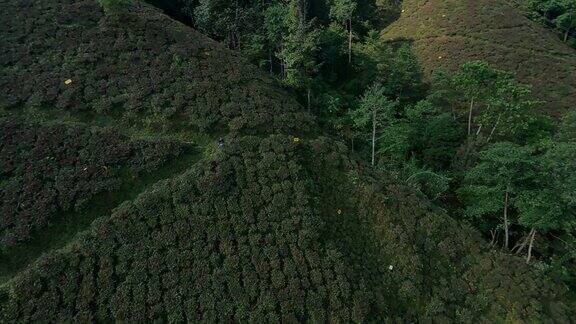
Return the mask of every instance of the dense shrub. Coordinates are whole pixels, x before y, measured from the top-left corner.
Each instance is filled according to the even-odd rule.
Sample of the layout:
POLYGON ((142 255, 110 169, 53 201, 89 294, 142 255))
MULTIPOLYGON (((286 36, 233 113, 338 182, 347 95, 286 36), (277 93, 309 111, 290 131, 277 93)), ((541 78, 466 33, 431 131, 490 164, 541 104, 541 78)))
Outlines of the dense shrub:
POLYGON ((172 141, 163 140, 155 141, 133 140, 110 129, 90 128, 80 125, 28 123, 16 118, 9 117, 0 119, 0 250, 28 239, 33 231, 40 230, 48 224, 55 217, 63 212, 81 209, 95 195, 102 192, 111 192, 118 189, 127 176, 134 177, 156 170, 167 161, 179 156, 185 149, 182 145, 172 141))
POLYGON ((4 287, 5 300, 0 311, 0 321, 102 321, 111 319, 134 322, 157 320, 175 322, 249 321, 254 322, 284 321, 351 322, 412 320, 416 321, 537 320, 549 315, 560 320, 569 318, 574 311, 558 300, 564 296, 564 290, 531 273, 523 263, 483 251, 477 234, 436 212, 402 188, 386 182, 379 188, 365 175, 345 155, 345 149, 325 139, 296 143, 285 135, 262 138, 248 137, 228 143, 226 149, 183 175, 156 185, 133 202, 124 204, 109 218, 95 224, 90 232, 68 248, 51 253, 17 276, 4 287))
POLYGON ((288 138, 273 137, 265 140, 249 138, 240 143, 230 143, 224 157, 203 164, 200 168, 172 181, 159 184, 132 203, 123 204, 109 220, 96 225, 91 233, 65 251, 59 251, 46 257, 33 270, 25 272, 14 283, 11 300, 1 312, 6 320, 40 320, 59 321, 108 319, 143 321, 157 319, 173 321, 210 321, 223 320, 266 321, 281 320, 294 321, 309 318, 350 320, 353 292, 363 290, 349 279, 352 274, 340 254, 319 244, 317 236, 323 225, 319 216, 312 208, 309 192, 310 183, 288 138), (34 306, 21 298, 32 298, 36 293, 26 289, 28 280, 41 277, 48 280, 36 288, 42 301, 34 306))
POLYGON ((140 2, 129 2, 122 6, 114 6, 114 14, 106 15, 97 1, 28 0, 24 1, 5 1, 0 4, 0 19, 6 27, 0 33, 0 70, 7 72, 0 74, 0 108, 37 107, 55 106, 60 111, 88 113, 119 118, 127 125, 142 125, 156 129, 168 129, 176 127, 193 127, 201 131, 213 132, 232 123, 232 131, 248 131, 305 132, 310 130, 310 117, 301 111, 295 100, 273 86, 272 81, 242 58, 213 41, 162 14, 151 6, 140 2))
POLYGON ((339 247, 342 254, 348 256, 356 272, 362 273, 365 281, 371 288, 370 293, 378 314, 385 312, 387 317, 417 322, 426 321, 451 322, 497 321, 502 320, 541 321, 543 316, 548 316, 558 321, 568 321, 576 315, 570 308, 575 306, 565 287, 551 282, 543 275, 528 267, 523 260, 492 251, 475 230, 450 218, 431 204, 418 198, 411 189, 397 185, 388 174, 366 174, 361 167, 349 159, 345 148, 340 144, 323 139, 311 142, 314 149, 309 168, 315 171, 314 178, 319 190, 319 204, 325 224, 323 237, 339 247), (548 298, 556 300, 550 304, 548 298))

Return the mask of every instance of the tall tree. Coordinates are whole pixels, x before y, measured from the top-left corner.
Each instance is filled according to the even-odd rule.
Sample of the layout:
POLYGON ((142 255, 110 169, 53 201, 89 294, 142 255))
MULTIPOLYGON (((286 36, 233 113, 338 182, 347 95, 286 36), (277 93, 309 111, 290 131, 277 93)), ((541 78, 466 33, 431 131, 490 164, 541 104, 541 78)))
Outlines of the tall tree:
POLYGON ((214 0, 200 0, 194 11, 194 16, 197 28, 211 36, 220 39, 226 39, 228 43, 229 48, 235 48, 235 41, 237 37, 238 26, 235 18, 238 10, 238 2, 235 0, 230 1, 214 0))
POLYGON ((534 176, 535 162, 532 156, 532 149, 507 142, 500 142, 492 145, 479 154, 479 163, 465 174, 464 187, 458 190, 459 195, 466 207, 465 213, 469 216, 475 218, 482 218, 486 217, 498 219, 502 214, 502 226, 504 230, 504 248, 509 250, 509 230, 511 222, 510 213, 517 194, 525 189, 526 184, 534 176))
POLYGON ((289 5, 277 2, 269 6, 264 12, 264 30, 269 48, 269 71, 272 75, 274 72, 274 56, 278 56, 280 59, 280 74, 281 78, 285 78, 285 67, 286 65, 282 57, 283 45, 283 39, 287 36, 289 25, 289 5))
POLYGON ((358 45, 358 53, 362 60, 357 64, 358 68, 362 74, 362 79, 371 82, 375 81, 382 84, 385 88, 387 95, 392 98, 397 98, 403 101, 416 101, 416 99, 421 99, 424 89, 422 80, 423 76, 422 69, 409 44, 404 44, 396 48, 381 41, 378 33, 370 33, 363 44, 358 45))
POLYGON ((468 120, 467 127, 469 137, 472 133, 472 126, 475 106, 482 102, 488 101, 495 91, 495 85, 498 79, 498 72, 490 67, 487 62, 479 61, 474 61, 463 64, 459 71, 454 75, 453 80, 454 85, 462 94, 464 99, 468 101, 468 120))
POLYGON ((534 240, 537 232, 546 232, 553 230, 571 233, 576 227, 576 159, 576 142, 552 142, 542 156, 538 158, 538 168, 533 187, 519 193, 516 204, 519 212, 519 224, 531 229, 529 237, 524 245, 528 245, 527 262, 530 262, 534 240))
POLYGON ((357 8, 357 4, 355 0, 332 0, 330 4, 330 17, 335 20, 343 23, 346 27, 348 31, 348 53, 349 65, 352 61, 352 52, 353 30, 353 19, 355 12, 357 8))
POLYGON ((290 6, 287 19, 288 32, 283 39, 283 47, 281 56, 286 65, 284 82, 295 89, 305 89, 308 110, 311 106, 311 90, 314 77, 318 70, 318 64, 316 59, 318 48, 318 40, 321 33, 314 26, 313 22, 306 21, 307 1, 301 0, 292 0, 290 6))
POLYGON ((564 12, 557 17, 554 21, 556 25, 564 34, 563 41, 566 43, 572 30, 576 27, 576 0, 564 0, 560 2, 564 12))
POLYGON ((480 124, 485 125, 485 128, 488 133, 487 141, 489 142, 496 136, 509 140, 513 140, 516 136, 528 127, 536 118, 535 109, 539 102, 532 98, 532 94, 531 87, 518 83, 512 74, 501 71, 496 71, 497 75, 497 80, 490 86, 495 86, 486 99, 486 104, 479 113, 477 119, 480 124))
POLYGON ((291 0, 291 6, 295 16, 297 18, 300 29, 304 29, 307 27, 308 19, 309 1, 307 0, 291 0))
POLYGON ((237 50, 241 49, 241 39, 243 30, 249 27, 259 15, 261 10, 261 2, 247 2, 240 0, 199 0, 197 5, 194 9, 194 20, 197 28, 212 37, 219 40, 226 40, 230 49, 237 50))
POLYGON ((352 118, 355 124, 359 128, 364 128, 369 127, 371 130, 371 164, 375 166, 376 155, 377 136, 383 123, 391 118, 398 103, 389 99, 385 96, 386 90, 381 84, 374 84, 368 88, 361 99, 360 105, 358 109, 352 112, 352 118))
POLYGON ((524 0, 522 4, 527 5, 528 12, 527 12, 530 18, 543 24, 544 26, 558 29, 564 42, 568 42, 572 31, 576 28, 576 0, 524 0))

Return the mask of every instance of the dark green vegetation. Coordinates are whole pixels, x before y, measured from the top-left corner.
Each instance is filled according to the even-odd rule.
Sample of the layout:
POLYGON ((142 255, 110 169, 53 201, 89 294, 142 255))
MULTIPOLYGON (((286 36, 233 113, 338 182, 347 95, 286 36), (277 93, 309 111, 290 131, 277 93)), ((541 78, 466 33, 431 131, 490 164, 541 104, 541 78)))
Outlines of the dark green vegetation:
POLYGON ((525 14, 531 19, 540 23, 544 26, 557 32, 562 40, 564 42, 575 48, 576 48, 576 1, 572 0, 510 0, 512 4, 523 6, 525 10, 525 14))
POLYGON ((325 138, 296 143, 286 135, 272 135, 265 138, 248 137, 228 143, 227 149, 181 176, 158 184, 132 202, 124 204, 107 219, 98 221, 91 230, 66 248, 44 257, 31 268, 15 277, 7 286, 8 301, 3 305, 4 320, 60 321, 106 319, 141 321, 152 319, 179 321, 247 320, 256 322, 285 320, 355 321, 434 318, 439 320, 506 319, 535 319, 550 306, 554 309, 550 316, 566 320, 572 311, 556 301, 547 306, 542 296, 562 296, 563 292, 535 274, 530 274, 522 261, 480 249, 479 237, 472 231, 441 215, 397 185, 380 182, 359 172, 356 165, 345 158, 345 149, 325 138))
MULTIPOLYGON (((306 6, 306 1, 260 2, 239 12, 240 1, 184 1, 163 10, 188 15, 202 30, 228 45, 220 45, 144 3, 127 1, 0 0, 0 18, 12 27, 0 32, 1 48, 2 122, 0 152, 33 172, 47 166, 43 186, 54 179, 56 198, 76 187, 74 199, 65 199, 68 212, 36 215, 52 222, 36 222, 39 228, 13 249, 8 246, 0 270, 7 279, 0 284, 0 322, 106 322, 111 321, 142 322, 281 322, 454 322, 535 322, 549 320, 568 323, 576 317, 576 305, 569 276, 573 259, 564 252, 567 247, 547 233, 570 238, 573 223, 557 215, 573 203, 572 188, 573 116, 560 126, 536 113, 531 91, 509 74, 480 61, 466 64, 457 74, 437 74, 432 83, 423 84, 419 65, 409 46, 390 46, 382 43, 371 29, 387 24, 376 8, 392 14, 400 9, 380 1, 336 1, 306 6), (259 27, 263 13, 274 50, 264 73, 244 59, 246 48, 254 47, 269 55, 269 47, 260 47, 258 32, 220 28, 246 14, 259 27), (501 234, 492 242, 503 243, 499 204, 507 193, 511 197, 508 238, 511 245, 539 235, 521 248, 533 252, 530 262, 485 242, 490 230, 501 234), (61 168, 82 171, 86 164, 97 166, 87 181, 82 173, 71 173, 79 187, 57 186, 61 168), (499 210, 486 210, 475 220, 465 221, 475 203, 485 201, 499 210), (37 150, 61 160, 58 164, 34 156, 37 140, 47 138, 37 150), (495 166, 510 178, 475 176, 495 166), (552 201, 559 207, 543 216, 540 211, 552 201), (475 189, 481 186, 496 193, 493 197, 475 189), (226 138, 223 149, 215 146, 218 137, 226 138), (527 163, 535 172, 517 171, 527 163), (520 172, 530 180, 513 177, 520 172), (323 136, 320 125, 331 133, 323 136), (288 94, 293 91, 301 105, 288 94), (115 186, 102 185, 113 179, 115 186)), ((40 196, 45 187, 22 186, 40 196)))
POLYGON ((35 108, 88 115, 94 118, 110 117, 125 125, 138 126, 161 131, 193 130, 205 133, 229 126, 231 131, 258 132, 264 130, 289 130, 281 116, 302 120, 302 129, 306 128, 306 119, 297 110, 297 104, 272 86, 272 82, 253 70, 243 59, 235 55, 222 55, 221 46, 210 40, 195 41, 196 32, 185 29, 178 23, 169 19, 150 19, 159 15, 151 6, 144 6, 137 12, 117 12, 130 5, 131 1, 106 0, 107 16, 98 1, 79 1, 67 4, 56 2, 17 1, 3 5, 6 9, 0 13, 3 24, 11 27, 2 33, 2 64, 0 105, 8 109, 35 108))
POLYGON ((10 247, 28 239, 31 232, 43 229, 55 214, 80 209, 95 195, 104 191, 112 191, 122 185, 122 171, 133 177, 155 170, 168 160, 179 156, 183 148, 181 144, 170 142, 131 141, 113 131, 99 130, 91 130, 81 126, 74 126, 27 123, 14 118, 0 120, 2 148, 0 159, 2 186, 2 221, 0 225, 0 245, 10 247))
POLYGON ((198 154, 188 145, 169 140, 132 140, 110 129, 90 129, 80 124, 27 123, 18 118, 8 117, 0 120, 2 131, 2 150, 0 154, 1 175, 3 180, 0 185, 0 195, 2 218, 0 224, 1 233, 0 240, 0 277, 4 278, 23 267, 47 250, 64 246, 77 232, 87 229, 92 221, 127 199, 133 198, 148 185, 165 177, 176 174, 188 167, 193 157, 198 154))

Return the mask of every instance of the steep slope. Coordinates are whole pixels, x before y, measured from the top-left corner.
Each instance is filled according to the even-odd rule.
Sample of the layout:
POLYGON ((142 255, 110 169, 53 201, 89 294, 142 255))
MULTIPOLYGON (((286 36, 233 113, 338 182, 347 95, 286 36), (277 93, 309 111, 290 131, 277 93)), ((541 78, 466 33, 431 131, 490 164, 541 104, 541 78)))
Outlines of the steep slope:
MULTIPOLYGON (((0 322, 147 321, 333 322, 468 321, 540 321, 548 318, 564 323, 576 318, 575 305, 565 287, 553 282, 519 259, 491 251, 475 231, 447 217, 385 174, 376 174, 350 157, 345 145, 317 134, 317 127, 299 105, 241 58, 145 5, 107 6, 105 12, 94 0, 23 0, 19 2, 0 0, 0 13, 14 25, 0 32, 2 43, 2 80, 7 84, 29 80, 41 88, 18 83, 2 94, 3 119, 24 131, 27 123, 17 123, 19 117, 36 121, 39 129, 71 118, 99 133, 93 124, 106 124, 128 143, 141 126, 153 140, 168 137, 180 145, 202 132, 227 138, 222 150, 206 144, 200 161, 187 165, 184 172, 173 174, 104 214, 62 248, 51 249, 0 285, 0 322), (97 53, 95 60, 81 60, 87 48, 97 53), (70 15, 78 21, 63 25, 60 17, 70 15), (192 99, 177 105, 179 97, 190 94, 192 99), (160 87, 146 88, 161 75, 160 87), (98 92, 91 92, 95 84, 107 84, 98 92), (48 81, 51 87, 45 90, 37 79, 48 81), (7 48, 8 40, 16 43, 13 49, 7 48)), ((2 127, 0 134, 6 138, 16 137, 2 127)), ((7 149, 2 141, 0 151, 7 149)))
POLYGON ((98 220, 90 231, 65 248, 46 255, 38 262, 5 285, 1 316, 4 321, 43 321, 58 322, 99 320, 148 321, 153 319, 169 321, 289 321, 362 321, 435 320, 439 321, 508 320, 535 321, 549 316, 559 321, 568 321, 574 315, 563 289, 528 269, 521 260, 483 251, 478 235, 437 212, 398 186, 366 177, 337 144, 323 138, 297 143, 285 135, 273 135, 265 138, 249 137, 228 143, 227 149, 181 176, 158 184, 134 201, 122 205, 107 219, 98 220))
POLYGON ((46 250, 63 246, 79 231, 86 229, 95 218, 111 211, 113 207, 129 197, 135 195, 148 185, 168 176, 177 174, 186 168, 198 154, 196 146, 168 139, 131 138, 113 129, 87 126, 81 123, 67 123, 57 122, 45 123, 25 121, 23 117, 0 117, 0 216, 0 282, 24 267, 46 250))
POLYGON ((560 114, 564 111, 576 107, 576 52, 558 40, 555 35, 525 18, 521 13, 504 1, 498 0, 404 0, 403 5, 403 12, 400 19, 383 31, 382 38, 387 41, 404 40, 411 40, 415 51, 428 74, 437 69, 455 70, 463 63, 473 60, 485 60, 501 69, 516 73, 518 78, 523 82, 533 85, 534 93, 542 100, 546 101, 546 109, 553 114, 560 114))
POLYGON ((3 2, 0 18, 4 26, 0 40, 0 63, 2 70, 0 77, 0 106, 11 110, 35 107, 42 110, 53 109, 102 119, 103 116, 122 121, 124 125, 144 126, 159 129, 193 128, 203 132, 209 132, 221 128, 229 128, 233 131, 290 130, 282 118, 298 119, 304 131, 309 123, 297 110, 297 103, 276 89, 264 74, 253 68, 243 59, 231 53, 223 52, 223 47, 159 13, 155 8, 141 4, 136 11, 126 11, 115 13, 119 5, 113 5, 118 0, 103 0, 109 12, 107 16, 97 1, 46 1, 21 0, 3 2))

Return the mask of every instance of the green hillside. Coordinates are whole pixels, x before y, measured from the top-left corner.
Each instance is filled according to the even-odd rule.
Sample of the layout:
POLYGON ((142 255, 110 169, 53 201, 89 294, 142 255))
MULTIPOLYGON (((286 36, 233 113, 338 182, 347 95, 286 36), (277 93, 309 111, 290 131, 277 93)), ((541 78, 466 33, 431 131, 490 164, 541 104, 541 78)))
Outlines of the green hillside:
POLYGON ((237 54, 145 4, 88 0, 0 0, 0 19, 7 28, 0 30, 0 242, 0 323, 33 322, 448 322, 569 322, 576 317, 576 301, 566 287, 521 259, 492 249, 476 229, 454 219, 406 186, 400 185, 390 173, 374 169, 359 161, 345 144, 322 132, 312 116, 266 75, 237 54), (221 137, 226 142, 220 149, 215 142, 221 137))
POLYGON ((560 41, 557 36, 522 15, 522 11, 512 7, 507 1, 495 0, 463 1, 452 0, 448 1, 434 0, 404 0, 402 7, 402 15, 396 22, 383 31, 382 38, 387 41, 402 40, 410 40, 427 74, 439 69, 455 70, 463 63, 475 60, 485 60, 500 69, 515 73, 521 81, 532 85, 536 96, 545 102, 546 109, 553 114, 561 114, 576 107, 576 51, 560 41))

